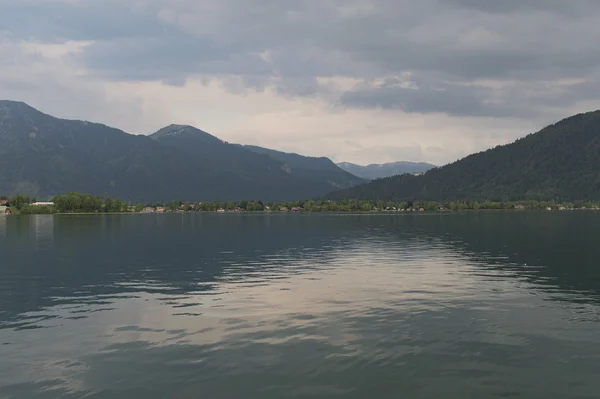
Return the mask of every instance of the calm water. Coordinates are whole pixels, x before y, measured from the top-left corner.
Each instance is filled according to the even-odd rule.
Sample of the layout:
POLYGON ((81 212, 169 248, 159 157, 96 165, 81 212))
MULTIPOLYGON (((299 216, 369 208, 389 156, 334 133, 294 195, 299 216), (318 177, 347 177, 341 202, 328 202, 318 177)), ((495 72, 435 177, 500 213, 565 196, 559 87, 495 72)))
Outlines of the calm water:
POLYGON ((0 398, 478 398, 501 397, 532 398, 599 398, 600 386, 600 213, 527 213, 510 212, 430 215, 199 215, 41 216, 0 218, 0 398))

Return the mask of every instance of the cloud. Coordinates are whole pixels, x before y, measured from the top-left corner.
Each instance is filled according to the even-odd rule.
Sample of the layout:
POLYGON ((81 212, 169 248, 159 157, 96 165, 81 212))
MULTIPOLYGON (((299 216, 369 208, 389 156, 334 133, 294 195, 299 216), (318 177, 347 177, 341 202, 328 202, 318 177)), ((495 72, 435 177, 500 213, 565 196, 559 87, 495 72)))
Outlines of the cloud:
MULTIPOLYGON (((73 61, 73 56, 80 52, 88 44, 84 42, 67 42, 63 44, 46 44, 34 42, 16 42, 0 34, 0 98, 27 102, 45 112, 66 118, 83 119, 108 123, 139 118, 143 116, 141 98, 134 96, 125 96, 108 92, 106 83, 91 79, 82 71, 82 67, 73 61)), ((117 126, 123 128, 121 124, 117 122, 117 126)))
MULTIPOLYGON (((431 121, 443 121, 469 140, 465 147, 477 149, 490 141, 484 126, 504 119, 502 133, 494 143, 531 132, 523 129, 552 122, 562 117, 600 105, 600 58, 595 38, 600 36, 600 5, 597 1, 527 0, 343 0, 316 1, 266 0, 252 3, 245 0, 126 0, 0 0, 0 53, 0 89, 8 96, 33 103, 61 116, 96 118, 140 133, 175 118, 198 121, 201 128, 216 127, 215 134, 241 137, 242 129, 231 121, 243 120, 252 125, 253 140, 272 140, 272 124, 280 123, 277 143, 312 153, 346 133, 350 142, 378 137, 388 137, 390 126, 408 124, 426 114, 431 121), (295 123, 315 131, 301 133, 308 141, 299 144, 295 123), (223 110, 205 104, 209 95, 223 110), (227 112, 237 98, 247 102, 227 112), (188 99, 189 107, 169 95, 188 99), (186 117, 173 103, 189 112, 186 117), (345 126, 350 119, 358 126, 345 126), (293 106, 305 111, 295 114, 293 106), (278 111, 265 110, 267 104, 278 111), (468 131, 477 124, 477 132, 468 131), (319 146, 312 137, 319 137, 319 146)), ((437 163, 461 152, 447 142, 446 157, 426 151, 419 155, 437 163)), ((327 150, 331 157, 350 155, 340 144, 327 150)), ((422 138, 433 131, 422 128, 394 133, 400 138, 420 130, 422 138)), ((425 148, 440 146, 422 139, 419 145, 425 148)))
POLYGON ((494 89, 477 85, 473 86, 469 85, 453 84, 445 82, 437 82, 437 85, 422 84, 414 81, 408 81, 397 78, 388 78, 378 82, 368 82, 360 85, 354 90, 345 92, 341 97, 341 103, 345 105, 369 108, 376 107, 395 109, 400 109, 406 112, 429 113, 444 113, 457 116, 490 116, 494 117, 513 116, 522 116, 523 109, 516 107, 512 103, 504 102, 494 103, 494 89))
POLYGON ((480 11, 493 14, 495 13, 510 14, 521 12, 528 12, 540 10, 557 12, 564 15, 577 15, 595 5, 593 0, 584 0, 577 2, 570 3, 559 0, 514 0, 492 1, 470 0, 446 0, 451 4, 466 8, 471 8, 480 11))
MULTIPOLYGON (((241 0, 169 1, 150 0, 133 2, 103 1, 41 1, 9 2, 5 0, 2 25, 16 37, 50 41, 71 40, 88 40, 94 42, 78 55, 86 66, 110 79, 175 82, 179 84, 189 77, 200 76, 215 78, 229 75, 240 76, 251 85, 275 85, 283 94, 311 95, 318 91, 313 86, 315 77, 345 76, 363 79, 392 77, 405 72, 426 73, 463 82, 479 79, 549 79, 584 76, 598 70, 600 59, 593 40, 580 40, 586 37, 599 37, 600 27, 595 22, 600 15, 600 3, 584 0, 571 5, 561 1, 424 0, 418 3, 406 0, 302 1, 264 1, 256 4, 241 0)), ((457 113, 449 102, 441 100, 435 91, 421 90, 418 94, 382 87, 379 96, 412 95, 414 102, 433 102, 422 107, 457 113)), ((454 87, 453 92, 460 96, 465 104, 483 108, 484 95, 454 87)))
POLYGON ((143 2, 108 0, 99 1, 85 0, 0 0, 0 6, 3 11, 0 15, 0 29, 10 33, 15 38, 21 40, 34 40, 54 43, 68 40, 75 41, 108 41, 126 37, 140 37, 159 34, 161 28, 159 18, 154 11, 140 6, 143 2))

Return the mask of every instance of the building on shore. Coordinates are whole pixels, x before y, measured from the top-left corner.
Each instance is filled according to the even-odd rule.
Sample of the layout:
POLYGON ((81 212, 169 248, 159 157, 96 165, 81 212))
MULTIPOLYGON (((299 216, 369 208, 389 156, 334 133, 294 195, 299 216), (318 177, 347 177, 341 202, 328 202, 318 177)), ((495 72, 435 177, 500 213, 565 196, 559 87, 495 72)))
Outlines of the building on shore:
POLYGON ((43 207, 48 207, 53 206, 56 204, 53 202, 35 202, 30 205, 34 206, 43 207))

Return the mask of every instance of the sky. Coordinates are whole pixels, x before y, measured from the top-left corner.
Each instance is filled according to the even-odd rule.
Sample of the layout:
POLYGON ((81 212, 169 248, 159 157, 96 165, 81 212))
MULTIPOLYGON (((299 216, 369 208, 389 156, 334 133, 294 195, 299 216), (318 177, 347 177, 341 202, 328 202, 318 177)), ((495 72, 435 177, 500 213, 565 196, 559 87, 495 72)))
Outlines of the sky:
POLYGON ((91 0, 0 0, 0 99, 23 101, 56 117, 97 121, 135 134, 149 134, 171 123, 192 125, 230 142, 259 145, 286 151, 364 164, 397 161, 424 161, 442 165, 478 151, 513 141, 573 114, 600 109, 600 1, 594 0, 91 0))

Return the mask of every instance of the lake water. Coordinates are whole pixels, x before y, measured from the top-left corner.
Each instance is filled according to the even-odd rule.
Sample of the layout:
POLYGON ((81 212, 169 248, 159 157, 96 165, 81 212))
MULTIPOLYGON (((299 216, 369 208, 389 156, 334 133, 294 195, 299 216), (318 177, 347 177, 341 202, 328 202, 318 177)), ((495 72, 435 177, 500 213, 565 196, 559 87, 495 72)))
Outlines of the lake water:
POLYGON ((378 215, 219 215, 205 214, 0 217, 0 398, 276 398, 599 398, 600 386, 600 214, 582 213, 475 212, 460 214, 378 215))

